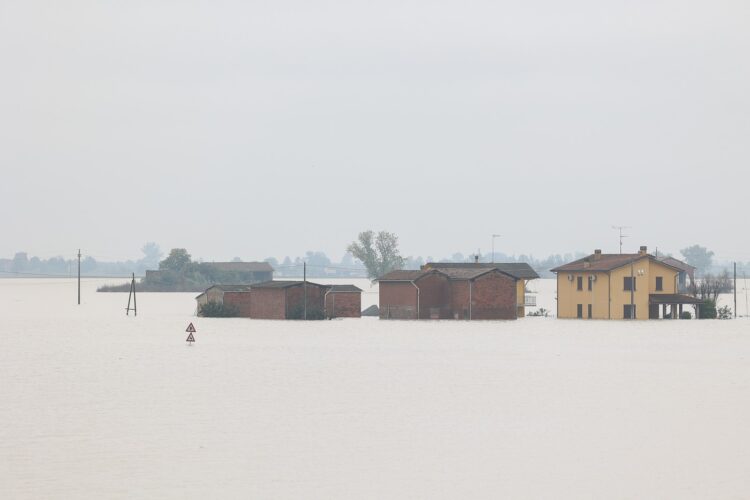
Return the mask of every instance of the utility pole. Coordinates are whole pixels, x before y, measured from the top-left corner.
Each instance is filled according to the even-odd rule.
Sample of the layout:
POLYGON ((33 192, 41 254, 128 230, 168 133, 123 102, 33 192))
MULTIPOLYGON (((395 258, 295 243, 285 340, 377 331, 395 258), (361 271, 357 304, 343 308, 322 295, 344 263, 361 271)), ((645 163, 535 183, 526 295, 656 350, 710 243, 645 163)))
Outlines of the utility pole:
POLYGON ((623 230, 631 228, 630 226, 612 226, 612 229, 615 229, 619 231, 619 253, 622 254, 623 237, 624 238, 628 237, 628 235, 623 235, 623 230))
POLYGON ((733 272, 734 304, 734 316, 736 319, 737 315, 737 265, 735 261, 734 263, 733 268, 733 272))
POLYGON ((492 263, 496 262, 495 261, 495 238, 502 236, 499 234, 492 234, 492 263))
POLYGON ((303 319, 306 320, 307 318, 307 294, 306 283, 307 285, 306 276, 306 262, 303 262, 303 284, 304 306, 304 312, 303 319))
POLYGON ((634 262, 631 262, 631 267, 630 271, 631 271, 630 275, 631 279, 630 286, 631 284, 630 293, 630 303, 631 307, 630 314, 630 319, 635 319, 634 300, 635 279, 634 274, 634 262))
POLYGON ((78 261, 77 283, 78 293, 78 305, 80 305, 81 301, 81 252, 79 248, 78 251, 78 255, 77 253, 78 261))

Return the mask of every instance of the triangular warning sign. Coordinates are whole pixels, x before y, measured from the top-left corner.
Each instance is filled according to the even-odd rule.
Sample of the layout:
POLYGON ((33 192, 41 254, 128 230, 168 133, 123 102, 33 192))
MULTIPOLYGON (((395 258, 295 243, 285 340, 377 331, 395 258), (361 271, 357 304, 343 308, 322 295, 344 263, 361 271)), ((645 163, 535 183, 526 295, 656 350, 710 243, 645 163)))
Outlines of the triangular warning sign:
POLYGON ((191 333, 195 333, 196 331, 195 327, 193 326, 192 321, 188 326, 186 330, 186 332, 191 333))
POLYGON ((190 332, 186 340, 188 342, 195 342, 195 339, 192 332, 190 332))

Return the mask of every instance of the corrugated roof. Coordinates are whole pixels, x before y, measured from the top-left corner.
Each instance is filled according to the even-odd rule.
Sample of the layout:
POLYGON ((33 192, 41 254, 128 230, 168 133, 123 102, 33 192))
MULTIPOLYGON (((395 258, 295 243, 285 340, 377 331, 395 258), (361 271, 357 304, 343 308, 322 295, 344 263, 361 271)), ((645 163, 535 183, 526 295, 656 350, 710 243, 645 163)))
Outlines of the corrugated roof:
POLYGON ((332 293, 355 292, 363 292, 360 288, 354 285, 350 284, 342 284, 340 285, 329 285, 330 290, 332 293))
POLYGON ((267 262, 205 262, 201 264, 219 271, 230 272, 273 272, 274 270, 272 266, 267 262))
POLYGON ((439 262, 437 263, 428 263, 423 266, 423 269, 436 269, 440 270, 453 269, 488 269, 495 268, 518 279, 535 279, 540 278, 538 274, 528 263, 461 263, 447 262, 445 263, 439 262))

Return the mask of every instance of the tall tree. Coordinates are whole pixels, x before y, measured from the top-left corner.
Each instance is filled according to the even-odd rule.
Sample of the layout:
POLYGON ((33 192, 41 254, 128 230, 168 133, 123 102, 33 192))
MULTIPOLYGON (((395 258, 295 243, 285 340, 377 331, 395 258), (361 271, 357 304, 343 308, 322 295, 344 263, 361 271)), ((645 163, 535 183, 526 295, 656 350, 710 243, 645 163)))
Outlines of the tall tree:
POLYGON ((357 240, 349 245, 347 249, 354 257, 362 262, 366 266, 369 279, 375 279, 393 270, 401 269, 405 261, 398 251, 398 238, 395 234, 384 231, 380 231, 376 236, 373 231, 369 230, 360 233, 357 240))
POLYGON ((696 244, 681 250, 680 252, 686 260, 689 265, 694 266, 698 271, 700 275, 710 271, 712 264, 712 259, 714 255, 714 252, 710 251, 705 247, 700 246, 696 244))
POLYGON ((178 272, 182 270, 187 265, 191 263, 191 257, 184 248, 176 248, 171 250, 167 258, 159 263, 159 270, 170 270, 178 272))
POLYGON ((154 242, 148 242, 143 245, 141 250, 144 255, 140 262, 145 268, 149 269, 153 269, 157 267, 161 258, 163 254, 159 246, 154 242))

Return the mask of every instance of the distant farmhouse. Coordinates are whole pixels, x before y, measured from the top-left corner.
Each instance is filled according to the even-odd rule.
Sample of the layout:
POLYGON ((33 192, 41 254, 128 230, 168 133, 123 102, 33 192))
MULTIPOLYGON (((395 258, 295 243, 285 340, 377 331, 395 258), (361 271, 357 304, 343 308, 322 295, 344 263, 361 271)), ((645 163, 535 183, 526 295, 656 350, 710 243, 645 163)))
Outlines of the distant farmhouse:
POLYGON ((391 272, 379 278, 380 319, 515 319, 525 315, 525 307, 533 301, 526 301, 525 286, 528 281, 540 277, 529 265, 524 263, 503 264, 497 263, 427 263, 418 271, 401 270, 391 272))
POLYGON ((214 285, 196 297, 199 313, 202 306, 211 302, 223 305, 231 305, 238 309, 240 317, 259 319, 302 319, 307 309, 307 317, 311 319, 357 317, 361 317, 361 289, 353 285, 323 285, 311 282, 270 280, 252 285, 214 285))
POLYGON ((557 318, 610 319, 644 319, 677 318, 683 311, 683 306, 697 304, 699 299, 679 292, 687 285, 683 280, 692 275, 694 268, 672 258, 659 259, 647 253, 647 247, 642 246, 637 254, 603 254, 600 249, 586 257, 551 270, 557 274, 557 318))
POLYGON ((176 272, 172 270, 147 270, 142 283, 144 291, 196 291, 203 290, 208 284, 229 283, 236 285, 246 285, 273 280, 274 268, 268 262, 221 262, 201 263, 190 263, 182 272, 176 272))

